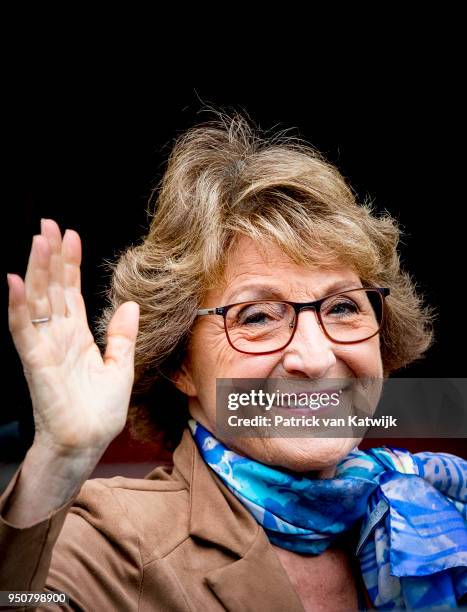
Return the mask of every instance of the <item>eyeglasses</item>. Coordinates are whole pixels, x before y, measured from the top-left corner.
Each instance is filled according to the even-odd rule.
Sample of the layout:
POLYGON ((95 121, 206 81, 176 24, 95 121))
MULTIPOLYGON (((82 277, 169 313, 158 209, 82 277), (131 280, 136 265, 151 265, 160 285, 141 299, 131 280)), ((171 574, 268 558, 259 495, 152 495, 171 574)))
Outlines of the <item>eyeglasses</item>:
POLYGON ((321 328, 326 337, 333 342, 341 344, 353 344, 367 340, 379 333, 384 317, 385 298, 391 291, 387 288, 357 288, 329 295, 311 302, 297 302, 274 300, 259 300, 232 304, 224 306, 196 310, 198 316, 211 315, 221 315, 224 319, 224 328, 228 341, 232 348, 242 353, 253 354, 266 354, 282 350, 291 342, 295 333, 300 312, 307 310, 314 310, 321 328))

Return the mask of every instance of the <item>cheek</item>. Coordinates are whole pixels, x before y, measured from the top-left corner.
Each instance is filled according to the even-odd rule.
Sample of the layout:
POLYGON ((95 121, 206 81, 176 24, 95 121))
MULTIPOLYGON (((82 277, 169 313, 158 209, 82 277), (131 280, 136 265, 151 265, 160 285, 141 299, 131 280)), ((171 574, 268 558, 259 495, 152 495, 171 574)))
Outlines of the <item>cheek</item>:
POLYGON ((335 351, 336 357, 345 363, 353 372, 356 377, 383 377, 383 369, 380 348, 379 335, 367 341, 353 345, 342 345, 335 351))
POLYGON ((191 369, 197 396, 202 406, 211 413, 214 409, 216 401, 216 379, 223 378, 264 378, 268 377, 280 358, 280 353, 262 356, 244 354, 234 350, 227 341, 223 328, 209 327, 197 330, 193 335, 190 350, 191 369))
POLYGON ((243 356, 231 348, 225 336, 223 327, 211 325, 196 331, 193 335, 190 350, 191 369, 198 398, 203 405, 208 406, 215 402, 216 392, 216 378, 224 378, 235 377, 236 363, 243 356))
POLYGON ((193 336, 190 352, 194 375, 198 385, 204 385, 210 379, 223 378, 261 378, 267 376, 279 359, 279 353, 265 356, 244 354, 233 349, 228 342, 223 328, 217 327, 199 329, 193 336))

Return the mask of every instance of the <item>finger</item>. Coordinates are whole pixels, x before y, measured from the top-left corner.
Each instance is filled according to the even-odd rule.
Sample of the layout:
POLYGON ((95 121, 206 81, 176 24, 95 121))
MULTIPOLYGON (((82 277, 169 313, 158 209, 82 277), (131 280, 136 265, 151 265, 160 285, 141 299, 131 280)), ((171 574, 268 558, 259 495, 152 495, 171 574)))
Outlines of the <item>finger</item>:
POLYGON ((107 365, 112 363, 118 367, 124 369, 133 369, 135 344, 138 330, 139 312, 139 307, 137 303, 133 302, 124 302, 116 311, 109 324, 107 335, 107 344, 104 359, 105 364, 107 365))
POLYGON ((57 223, 51 219, 41 219, 41 235, 45 237, 48 241, 50 249, 49 276, 48 283, 48 292, 52 313, 59 316, 64 316, 66 313, 66 308, 64 292, 64 267, 62 257, 62 239, 60 229, 57 223))
POLYGON ((9 290, 9 301, 8 305, 9 327, 14 343, 19 354, 23 355, 34 347, 37 341, 37 332, 32 323, 26 297, 26 292, 24 282, 21 277, 15 274, 8 274, 7 279, 9 290))
POLYGON ((52 313, 48 293, 49 264, 50 256, 50 249, 48 241, 43 235, 36 235, 33 238, 25 280, 26 297, 30 315, 32 319, 47 317, 51 317, 52 313))
POLYGON ((72 315, 81 318, 87 325, 86 309, 83 297, 81 293, 81 272, 80 268, 82 256, 82 249, 80 236, 76 231, 67 229, 63 237, 62 246, 62 257, 64 269, 64 277, 65 299, 68 312, 72 315))

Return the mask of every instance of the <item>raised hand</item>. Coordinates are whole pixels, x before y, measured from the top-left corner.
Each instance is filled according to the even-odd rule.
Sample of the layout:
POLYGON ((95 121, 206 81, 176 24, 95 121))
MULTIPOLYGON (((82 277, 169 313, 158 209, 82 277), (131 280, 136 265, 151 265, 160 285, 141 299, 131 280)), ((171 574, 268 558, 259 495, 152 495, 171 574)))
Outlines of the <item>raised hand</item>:
POLYGON ((109 324, 107 345, 103 358, 89 328, 80 283, 81 243, 78 233, 68 229, 63 237, 56 222, 48 219, 41 222, 41 235, 34 235, 25 280, 15 274, 8 274, 9 294, 9 326, 15 346, 22 362, 32 401, 36 431, 33 446, 45 447, 58 455, 73 455, 94 452, 99 456, 110 442, 124 427, 134 375, 134 350, 138 326, 139 308, 135 302, 126 302, 118 308, 109 324))

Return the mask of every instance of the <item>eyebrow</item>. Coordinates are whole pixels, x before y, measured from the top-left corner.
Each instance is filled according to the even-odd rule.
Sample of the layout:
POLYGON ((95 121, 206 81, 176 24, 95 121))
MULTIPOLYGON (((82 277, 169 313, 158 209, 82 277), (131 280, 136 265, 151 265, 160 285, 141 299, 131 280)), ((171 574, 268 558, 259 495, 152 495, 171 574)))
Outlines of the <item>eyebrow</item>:
MULTIPOLYGON (((234 300, 240 301, 247 300, 253 300, 266 298, 270 299, 287 300, 280 288, 274 285, 253 283, 245 283, 227 294, 226 301, 231 302, 234 300)), ((341 290, 348 290, 363 287, 355 281, 344 280, 340 280, 327 285, 323 293, 322 297, 341 290)))

